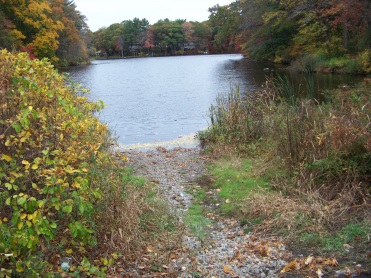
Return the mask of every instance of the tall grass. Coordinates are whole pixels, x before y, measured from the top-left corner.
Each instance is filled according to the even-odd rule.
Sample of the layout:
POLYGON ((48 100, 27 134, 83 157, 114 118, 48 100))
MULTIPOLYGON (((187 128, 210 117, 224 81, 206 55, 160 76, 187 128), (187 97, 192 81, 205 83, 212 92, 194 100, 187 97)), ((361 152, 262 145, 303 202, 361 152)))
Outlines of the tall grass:
POLYGON ((371 177, 371 91, 367 84, 361 84, 354 88, 343 88, 332 92, 331 101, 319 103, 316 99, 305 97, 293 86, 289 79, 279 78, 275 80, 268 80, 265 88, 250 94, 243 98, 238 89, 233 91, 227 97, 219 96, 217 104, 210 109, 211 127, 201 135, 204 144, 214 151, 223 149, 219 146, 227 146, 231 149, 249 153, 258 148, 271 163, 273 168, 279 169, 285 173, 273 181, 273 186, 291 196, 300 196, 313 204, 321 204, 318 214, 326 225, 334 225, 351 216, 360 217, 367 215, 370 207, 371 189, 370 185, 371 177))

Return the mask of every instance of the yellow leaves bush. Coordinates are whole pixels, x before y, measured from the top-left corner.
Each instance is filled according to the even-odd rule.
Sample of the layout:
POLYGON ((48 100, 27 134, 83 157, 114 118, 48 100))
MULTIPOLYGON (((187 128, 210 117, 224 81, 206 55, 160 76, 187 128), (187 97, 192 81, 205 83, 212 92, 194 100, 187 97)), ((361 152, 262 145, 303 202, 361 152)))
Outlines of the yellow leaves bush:
POLYGON ((0 258, 1 272, 9 276, 13 274, 24 277, 61 276, 53 272, 61 271, 60 258, 73 256, 75 265, 70 268, 71 276, 104 276, 109 266, 104 262, 116 259, 114 254, 121 253, 126 260, 134 259, 143 252, 146 241, 160 239, 164 228, 175 226, 166 206, 156 195, 152 187, 142 179, 133 177, 130 171, 122 167, 122 162, 127 161, 127 157, 112 152, 110 147, 113 143, 106 125, 100 123, 94 115, 104 106, 101 102, 91 102, 87 100, 86 90, 76 85, 67 85, 65 78, 58 74, 47 60, 30 60, 26 54, 12 54, 2 49, 0 55, 0 258))
POLYGON ((103 104, 99 102, 88 102, 85 91, 77 86, 69 86, 47 60, 29 60, 26 53, 13 54, 1 49, 0 54, 0 217, 0 254, 14 254, 8 257, 0 256, 1 265, 13 266, 22 262, 26 263, 28 258, 34 253, 41 243, 49 247, 45 252, 52 252, 56 237, 63 237, 66 247, 74 248, 93 245, 97 242, 93 229, 94 225, 92 207, 102 196, 102 191, 89 180, 89 165, 103 159, 110 154, 104 149, 109 143, 109 133, 106 125, 100 123, 94 114, 102 108, 103 104))

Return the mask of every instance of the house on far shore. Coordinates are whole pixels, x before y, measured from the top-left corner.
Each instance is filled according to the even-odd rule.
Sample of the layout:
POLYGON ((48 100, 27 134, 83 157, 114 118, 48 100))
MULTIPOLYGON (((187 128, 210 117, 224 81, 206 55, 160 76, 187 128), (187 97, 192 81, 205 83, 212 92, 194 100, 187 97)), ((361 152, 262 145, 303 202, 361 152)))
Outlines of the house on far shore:
POLYGON ((99 50, 95 52, 95 56, 100 57, 107 56, 107 53, 100 50, 99 50))

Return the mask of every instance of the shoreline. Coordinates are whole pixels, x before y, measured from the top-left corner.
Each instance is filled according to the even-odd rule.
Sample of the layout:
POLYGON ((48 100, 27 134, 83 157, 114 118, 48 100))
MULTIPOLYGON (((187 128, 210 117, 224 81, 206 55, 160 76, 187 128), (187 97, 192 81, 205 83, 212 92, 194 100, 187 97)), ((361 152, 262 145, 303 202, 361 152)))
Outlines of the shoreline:
POLYGON ((135 151, 144 152, 153 151, 159 148, 164 148, 169 150, 177 148, 190 149, 200 149, 200 141, 196 138, 197 134, 192 132, 191 134, 179 136, 178 138, 172 140, 164 141, 149 142, 145 143, 123 144, 119 144, 114 148, 118 151, 124 152, 129 151, 135 151))

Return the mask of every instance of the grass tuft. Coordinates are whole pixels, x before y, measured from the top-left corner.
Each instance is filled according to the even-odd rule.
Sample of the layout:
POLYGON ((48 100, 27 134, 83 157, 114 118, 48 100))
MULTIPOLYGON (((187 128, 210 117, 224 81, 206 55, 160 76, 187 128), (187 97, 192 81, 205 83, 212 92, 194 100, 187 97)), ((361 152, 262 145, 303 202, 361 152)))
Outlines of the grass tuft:
MULTIPOLYGON (((329 93, 327 101, 321 102, 311 96, 311 93, 305 94, 293 86, 288 78, 279 78, 275 81, 269 79, 264 88, 256 92, 243 96, 237 88, 225 97, 218 96, 217 104, 210 109, 211 126, 200 137, 205 147, 217 160, 211 168, 211 174, 215 179, 215 187, 220 189, 220 197, 229 201, 222 205, 223 210, 249 224, 248 231, 252 226, 257 230, 279 233, 293 241, 311 243, 314 248, 337 250, 340 245, 347 243, 354 232, 367 243, 367 236, 361 231, 369 231, 371 199, 370 179, 371 173, 371 91, 367 81, 352 88, 344 87, 329 93), (327 239, 322 241, 317 235, 327 239)), ((311 90, 310 79, 306 90, 311 90)), ((363 245, 356 241, 355 245, 363 245)))

